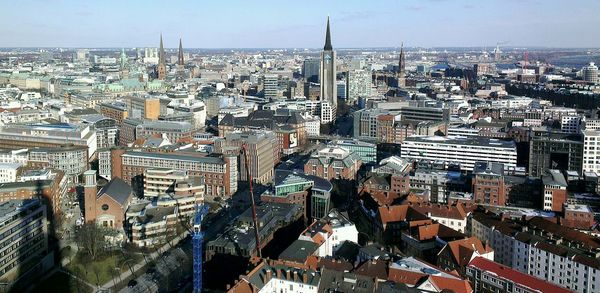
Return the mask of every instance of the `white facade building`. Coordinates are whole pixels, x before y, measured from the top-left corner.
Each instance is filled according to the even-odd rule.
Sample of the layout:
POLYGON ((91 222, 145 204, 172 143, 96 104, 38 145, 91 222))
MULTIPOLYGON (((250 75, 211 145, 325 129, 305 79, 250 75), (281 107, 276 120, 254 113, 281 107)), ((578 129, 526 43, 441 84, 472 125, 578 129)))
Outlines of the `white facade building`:
POLYGON ((22 165, 27 165, 29 157, 28 150, 29 149, 19 149, 17 150, 0 150, 0 163, 18 163, 22 165))
POLYGON ((600 173, 600 130, 586 130, 582 132, 584 137, 583 160, 583 172, 593 172, 600 173))
POLYGON ((581 118, 578 116, 572 116, 566 115, 561 117, 561 130, 564 132, 574 133, 578 133, 580 131, 582 122, 581 123, 581 118))
POLYGON ((358 100, 359 97, 367 97, 371 95, 372 85, 372 77, 370 71, 359 69, 361 70, 352 70, 348 72, 348 96, 347 98, 348 102, 352 102, 358 100))
POLYGON ((401 147, 401 157, 405 159, 426 160, 460 164, 461 170, 472 171, 476 161, 481 161, 496 162, 505 164, 505 166, 516 167, 517 157, 516 144, 512 141, 505 141, 481 137, 474 137, 452 136, 443 137, 437 136, 413 136, 405 139, 401 147))
POLYGON ((320 134, 320 125, 321 125, 319 117, 308 115, 304 115, 303 117, 305 121, 305 128, 308 136, 319 136, 320 134))
POLYGON ((21 164, 17 163, 0 163, 0 183, 15 182, 17 178, 17 172, 21 164))

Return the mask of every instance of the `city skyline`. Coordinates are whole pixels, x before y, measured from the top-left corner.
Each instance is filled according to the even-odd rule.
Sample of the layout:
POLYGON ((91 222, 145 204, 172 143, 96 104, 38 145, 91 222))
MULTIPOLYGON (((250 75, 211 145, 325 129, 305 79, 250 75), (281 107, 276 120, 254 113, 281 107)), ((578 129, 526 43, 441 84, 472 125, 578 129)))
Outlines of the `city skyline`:
POLYGON ((20 2, 20 11, 0 11, 0 33, 6 36, 0 47, 87 47, 96 48, 119 47, 156 47, 162 32, 166 48, 177 48, 178 38, 183 38, 185 48, 318 48, 322 46, 323 32, 327 15, 331 16, 331 26, 334 48, 369 48, 398 47, 403 40, 407 47, 490 47, 498 43, 511 47, 542 47, 587 48, 600 47, 600 32, 585 29, 600 23, 593 15, 600 7, 600 3, 585 0, 575 6, 559 1, 487 1, 483 3, 468 0, 388 1, 367 4, 359 1, 331 1, 324 3, 309 1, 303 5, 266 1, 247 3, 234 0, 224 11, 218 3, 204 3, 195 10, 196 5, 187 1, 176 1, 168 7, 136 1, 124 3, 83 3, 65 0, 45 1, 34 0, 20 2), (40 18, 29 12, 42 9, 48 13, 49 18, 40 18), (581 39, 581 33, 587 36, 581 39))

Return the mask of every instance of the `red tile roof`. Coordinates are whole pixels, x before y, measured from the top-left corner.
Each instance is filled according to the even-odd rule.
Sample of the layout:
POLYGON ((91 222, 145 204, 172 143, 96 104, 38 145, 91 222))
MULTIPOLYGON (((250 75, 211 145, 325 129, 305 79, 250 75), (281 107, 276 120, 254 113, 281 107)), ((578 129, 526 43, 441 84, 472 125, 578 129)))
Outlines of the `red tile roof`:
POLYGON ((427 276, 426 274, 422 273, 405 270, 400 269, 396 268, 389 268, 388 279, 388 280, 400 283, 408 284, 413 286, 419 283, 422 278, 427 276))
POLYGON ((493 250, 488 246, 484 246, 478 238, 474 237, 470 237, 465 239, 450 241, 444 249, 449 248, 454 259, 456 263, 464 267, 470 262, 473 255, 476 251, 480 255, 485 254, 493 250))
POLYGON ((450 278, 432 275, 428 277, 430 281, 434 286, 440 290, 450 290, 455 293, 470 293, 474 291, 471 286, 467 280, 450 278))
POLYGON ((560 287, 545 281, 523 273, 508 267, 484 258, 482 257, 475 257, 469 264, 470 267, 474 267, 485 272, 494 274, 500 278, 508 280, 525 287, 542 292, 564 293, 571 292, 570 290, 560 287))

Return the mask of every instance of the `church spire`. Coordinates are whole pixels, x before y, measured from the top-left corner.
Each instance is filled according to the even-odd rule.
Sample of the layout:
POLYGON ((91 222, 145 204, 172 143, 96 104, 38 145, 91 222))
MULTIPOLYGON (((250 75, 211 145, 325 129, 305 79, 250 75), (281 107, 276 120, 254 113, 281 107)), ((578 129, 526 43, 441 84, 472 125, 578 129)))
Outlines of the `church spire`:
POLYGON ((166 76, 166 64, 164 48, 163 43, 162 34, 161 32, 160 38, 159 59, 158 65, 156 69, 157 73, 157 78, 161 80, 164 80, 166 76))
POLYGON ((184 65, 184 58, 182 44, 182 39, 180 38, 179 46, 178 59, 178 65, 184 65))
POLYGON ((398 73, 399 77, 404 77, 405 73, 405 56, 403 48, 403 42, 402 42, 399 56, 398 73))
POLYGON ((126 68, 127 64, 127 57, 123 47, 122 50, 120 57, 120 69, 122 70, 126 68))
POLYGON ((163 43, 162 32, 160 35, 160 39, 159 56, 159 64, 164 64, 165 62, 165 55, 163 43))
POLYGON ((331 43, 330 31, 329 16, 328 16, 327 20, 326 37, 325 43, 324 50, 329 51, 333 50, 331 43))

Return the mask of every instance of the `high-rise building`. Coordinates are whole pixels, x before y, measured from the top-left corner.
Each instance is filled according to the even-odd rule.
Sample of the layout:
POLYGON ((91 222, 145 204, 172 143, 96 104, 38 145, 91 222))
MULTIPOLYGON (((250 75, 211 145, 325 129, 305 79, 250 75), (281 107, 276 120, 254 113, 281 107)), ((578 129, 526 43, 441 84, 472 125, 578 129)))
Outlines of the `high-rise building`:
POLYGON ((263 89, 265 99, 266 98, 276 98, 278 95, 278 87, 279 77, 280 76, 272 74, 274 75, 265 75, 264 78, 263 89))
POLYGON ((593 61, 589 65, 582 68, 582 75, 583 79, 587 82, 594 83, 598 83, 598 68, 593 61))
POLYGON ((366 70, 353 70, 348 72, 348 95, 347 99, 349 104, 355 101, 360 97, 367 97, 371 95, 372 81, 371 73, 366 70))
POLYGON ((554 169, 575 171, 580 172, 582 167, 584 145, 581 135, 561 132, 553 132, 540 128, 534 128, 532 132, 532 138, 530 142, 529 165, 529 175, 537 177, 542 176, 546 169, 554 169))
POLYGON ((160 37, 159 57, 159 61, 157 67, 157 78, 161 80, 164 80, 166 75, 165 53, 163 45, 162 33, 160 37))
POLYGON ((48 237, 46 207, 37 199, 23 199, 6 201, 0 204, 0 235, 2 235, 2 252, 0 256, 0 281, 3 285, 3 290, 12 291, 10 287, 20 277, 26 276, 33 277, 30 273, 38 271, 44 272, 47 269, 52 266, 52 254, 48 254, 48 237), (48 263, 48 255, 50 255, 50 259, 48 263))
MULTIPOLYGON (((224 139, 217 139, 215 142, 215 151, 219 153, 227 153, 240 154, 240 148, 245 145, 248 156, 248 169, 253 182, 264 184, 273 181, 274 171, 274 167, 279 161, 279 157, 280 151, 277 136, 272 131, 246 131, 242 132, 231 132, 226 135, 224 139)), ((240 155, 240 180, 244 181, 248 180, 247 176, 246 165, 244 162, 244 157, 240 155)))
POLYGON ((591 172, 600 173, 600 147, 596 146, 597 142, 600 142, 600 130, 583 130, 584 142, 583 161, 582 172, 591 172))
POLYGON ((303 64, 302 73, 307 82, 310 82, 317 83, 319 79, 319 72, 320 60, 315 58, 310 58, 312 59, 308 59, 304 60, 303 64))
POLYGON ((398 83, 398 87, 405 87, 406 84, 405 79, 405 56, 403 48, 403 44, 402 43, 399 58, 399 62, 397 74, 398 83))
POLYGON ((321 107, 321 112, 322 116, 321 119, 323 123, 329 123, 335 121, 337 106, 337 95, 336 72, 336 54, 333 50, 331 42, 329 18, 327 18, 327 24, 325 45, 321 54, 320 77, 320 98, 322 105, 329 104, 321 107))

